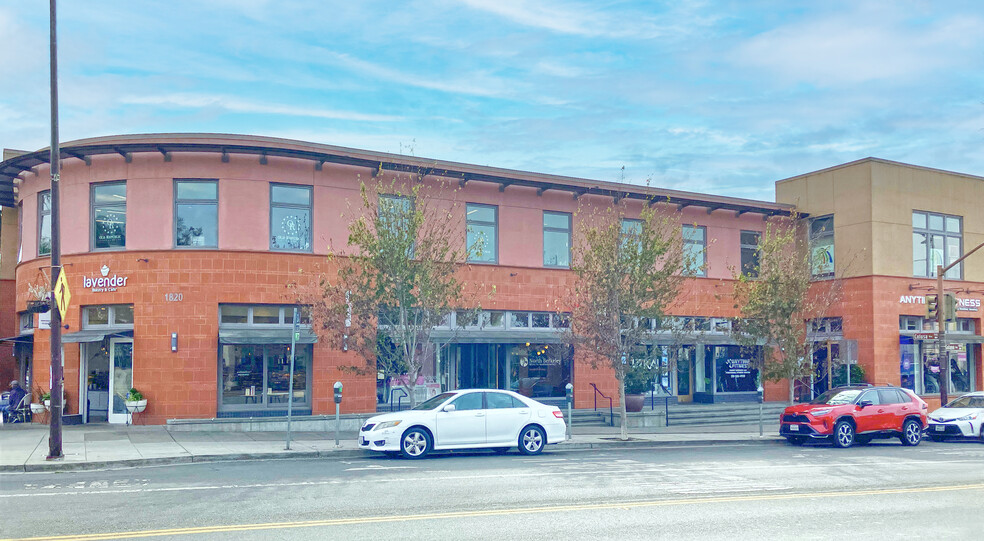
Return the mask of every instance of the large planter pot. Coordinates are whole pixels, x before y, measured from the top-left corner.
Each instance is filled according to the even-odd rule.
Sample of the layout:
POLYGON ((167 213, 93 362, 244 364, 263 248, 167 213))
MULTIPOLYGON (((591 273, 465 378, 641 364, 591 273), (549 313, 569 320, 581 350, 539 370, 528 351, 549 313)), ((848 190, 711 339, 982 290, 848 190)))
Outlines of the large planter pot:
POLYGON ((626 394, 625 399, 625 406, 627 412, 641 412, 644 406, 645 396, 641 394, 626 394))
POLYGON ((147 405, 147 399, 143 399, 138 401, 125 401, 125 407, 129 413, 142 413, 145 409, 147 405))
POLYGON ((47 408, 45 404, 37 403, 30 403, 30 407, 32 414, 41 414, 45 412, 47 408))

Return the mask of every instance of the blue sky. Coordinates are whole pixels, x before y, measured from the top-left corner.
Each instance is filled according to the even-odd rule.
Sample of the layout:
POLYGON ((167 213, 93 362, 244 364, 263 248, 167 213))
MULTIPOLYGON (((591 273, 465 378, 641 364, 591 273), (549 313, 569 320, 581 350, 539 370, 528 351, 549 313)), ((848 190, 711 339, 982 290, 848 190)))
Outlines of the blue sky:
MULTIPOLYGON (((774 180, 870 156, 984 176, 984 5, 978 1, 666 2, 523 0, 296 1, 236 0, 99 1, 61 0, 59 15, 61 140, 125 133, 206 132, 258 134, 524 170, 657 185, 670 188, 772 200, 774 180)), ((32 150, 48 145, 47 1, 0 0, 0 146, 32 150)))

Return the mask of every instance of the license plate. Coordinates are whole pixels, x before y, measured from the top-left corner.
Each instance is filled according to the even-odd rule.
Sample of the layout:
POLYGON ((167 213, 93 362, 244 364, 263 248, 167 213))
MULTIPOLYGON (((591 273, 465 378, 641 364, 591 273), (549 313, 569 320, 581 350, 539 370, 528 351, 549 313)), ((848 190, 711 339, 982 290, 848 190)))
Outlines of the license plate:
POLYGON ((945 426, 943 425, 935 425, 935 430, 938 431, 945 431, 945 426))
POLYGON ((799 431, 799 425, 790 425, 789 428, 790 431, 799 431))

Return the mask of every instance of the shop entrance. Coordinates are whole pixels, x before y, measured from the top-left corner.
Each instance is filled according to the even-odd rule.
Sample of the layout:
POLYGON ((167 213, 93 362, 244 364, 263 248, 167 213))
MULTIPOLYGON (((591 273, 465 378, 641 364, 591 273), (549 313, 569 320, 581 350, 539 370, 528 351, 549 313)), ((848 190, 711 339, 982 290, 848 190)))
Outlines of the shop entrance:
POLYGON ((452 345, 448 350, 449 358, 447 363, 441 363, 441 381, 448 381, 450 390, 458 389, 481 388, 507 389, 529 397, 548 402, 565 399, 565 385, 571 381, 573 357, 571 347, 558 344, 527 343, 517 344, 491 344, 472 343, 452 345))
POLYGON ((125 406, 126 397, 132 385, 133 358, 132 353, 133 347, 132 338, 113 338, 105 337, 100 341, 81 344, 83 364, 79 373, 83 379, 80 386, 80 411, 85 422, 127 423, 128 413, 125 406))

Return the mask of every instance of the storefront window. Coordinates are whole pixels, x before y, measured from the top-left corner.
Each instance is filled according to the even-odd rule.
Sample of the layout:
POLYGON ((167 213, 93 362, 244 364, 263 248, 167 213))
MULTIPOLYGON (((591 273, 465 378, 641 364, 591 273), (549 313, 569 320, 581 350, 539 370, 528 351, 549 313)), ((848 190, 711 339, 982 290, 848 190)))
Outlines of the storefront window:
POLYGON ((571 368, 573 360, 573 348, 556 344, 531 344, 529 345, 517 345, 509 347, 507 360, 509 372, 508 387, 522 395, 534 398, 549 397, 565 397, 565 385, 571 381, 571 368))
POLYGON ((126 182, 109 182, 92 185, 91 206, 92 239, 91 244, 94 250, 105 249, 125 248, 126 236, 126 182))
MULTIPOLYGON (((276 409, 287 407, 290 382, 290 346, 286 344, 271 344, 267 345, 222 345, 221 376, 221 405, 226 406, 239 406, 276 409)), ((313 349, 310 344, 298 344, 296 348, 294 362, 294 379, 293 400, 295 404, 305 404, 309 403, 308 370, 313 349)))
POLYGON ((758 382, 758 369, 754 367, 754 348, 744 348, 740 346, 708 346, 708 349, 712 349, 715 368, 716 393, 733 392, 757 392, 758 382))
POLYGON ((917 392, 916 385, 916 365, 915 361, 917 352, 917 346, 912 337, 906 336, 900 336, 900 383, 901 387, 917 392))

